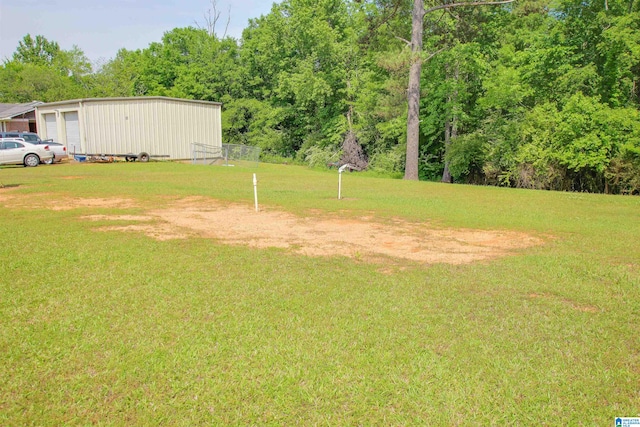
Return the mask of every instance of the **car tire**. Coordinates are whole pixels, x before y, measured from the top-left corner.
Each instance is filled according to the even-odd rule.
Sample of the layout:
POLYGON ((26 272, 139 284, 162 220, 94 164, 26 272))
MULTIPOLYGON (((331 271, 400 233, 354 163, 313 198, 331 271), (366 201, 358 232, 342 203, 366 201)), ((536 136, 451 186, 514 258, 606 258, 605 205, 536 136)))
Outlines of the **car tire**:
POLYGON ((138 160, 141 162, 148 162, 150 158, 149 154, 145 152, 141 152, 138 156, 138 160))
POLYGON ((40 162, 40 158, 35 154, 32 153, 25 156, 23 162, 25 167, 37 167, 40 162))
POLYGON ((55 156, 51 157, 53 158, 44 161, 43 163, 49 165, 53 164, 55 160, 55 156))

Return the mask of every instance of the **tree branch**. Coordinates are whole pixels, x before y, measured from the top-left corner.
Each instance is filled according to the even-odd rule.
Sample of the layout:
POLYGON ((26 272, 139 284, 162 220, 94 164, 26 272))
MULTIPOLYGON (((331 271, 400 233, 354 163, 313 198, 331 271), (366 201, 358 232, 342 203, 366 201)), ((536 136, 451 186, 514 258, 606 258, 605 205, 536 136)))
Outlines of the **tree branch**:
POLYGON ((404 38, 398 36, 394 36, 395 38, 400 40, 407 44, 409 47, 411 44, 412 43, 408 40, 404 38))
POLYGON ((368 33, 364 35, 362 39, 365 44, 369 42, 374 33, 383 25, 388 22, 394 17, 395 17, 400 7, 401 2, 396 2, 393 7, 393 10, 387 15, 383 15, 382 19, 378 22, 374 22, 374 18, 367 18, 368 24, 369 26, 368 33))
POLYGON ((503 1, 491 1, 469 2, 465 2, 445 4, 433 7, 429 9, 425 10, 424 15, 438 10, 455 8, 456 7, 472 6, 493 5, 499 5, 511 3, 516 0, 505 0, 503 1))
POLYGON ((227 35, 228 30, 231 18, 231 6, 229 6, 228 9, 228 17, 227 22, 226 24, 224 33, 222 39, 224 39, 227 35))
POLYGON ((422 58, 422 63, 424 63, 428 61, 438 54, 446 49, 446 47, 444 47, 431 54, 427 57, 423 59, 422 58))

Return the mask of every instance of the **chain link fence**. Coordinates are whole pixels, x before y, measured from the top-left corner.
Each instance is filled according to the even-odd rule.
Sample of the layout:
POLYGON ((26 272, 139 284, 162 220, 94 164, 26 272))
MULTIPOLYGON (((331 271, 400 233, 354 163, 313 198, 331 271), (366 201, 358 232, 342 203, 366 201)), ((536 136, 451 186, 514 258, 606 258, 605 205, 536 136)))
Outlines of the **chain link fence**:
POLYGON ((223 144, 220 146, 215 146, 198 143, 192 143, 192 164, 202 164, 228 166, 258 167, 261 148, 258 147, 234 144, 223 144))

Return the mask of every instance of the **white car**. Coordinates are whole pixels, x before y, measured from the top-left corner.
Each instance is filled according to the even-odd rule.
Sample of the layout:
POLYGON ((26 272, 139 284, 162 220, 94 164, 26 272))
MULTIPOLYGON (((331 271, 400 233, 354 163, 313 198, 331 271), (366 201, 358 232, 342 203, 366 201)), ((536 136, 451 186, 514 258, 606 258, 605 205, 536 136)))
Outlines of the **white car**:
POLYGON ((67 147, 62 144, 55 142, 40 141, 36 145, 48 145, 50 150, 54 156, 51 160, 47 161, 42 161, 43 163, 50 164, 54 162, 60 163, 63 160, 68 159, 67 147))
POLYGON ((42 145, 32 144, 19 138, 5 138, 0 140, 0 164, 14 164, 18 165, 22 164, 26 167, 33 167, 38 166, 42 162, 47 163, 53 159, 53 154, 48 145, 42 145))
POLYGON ((42 140, 36 133, 30 132, 8 131, 10 132, 0 132, 0 138, 18 139, 30 143, 40 145, 49 145, 49 149, 54 155, 53 159, 43 163, 50 164, 54 162, 60 162, 68 158, 67 148, 62 144, 55 142, 50 139, 46 140, 42 140))

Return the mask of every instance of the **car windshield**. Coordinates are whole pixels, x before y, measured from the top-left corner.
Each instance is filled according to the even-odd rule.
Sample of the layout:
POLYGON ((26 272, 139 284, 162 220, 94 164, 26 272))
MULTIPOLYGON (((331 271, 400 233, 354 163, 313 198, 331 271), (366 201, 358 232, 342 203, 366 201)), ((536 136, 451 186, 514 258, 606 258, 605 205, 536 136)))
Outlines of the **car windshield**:
POLYGON ((33 134, 24 134, 21 136, 26 142, 35 143, 36 143, 40 141, 40 139, 37 135, 33 134))

